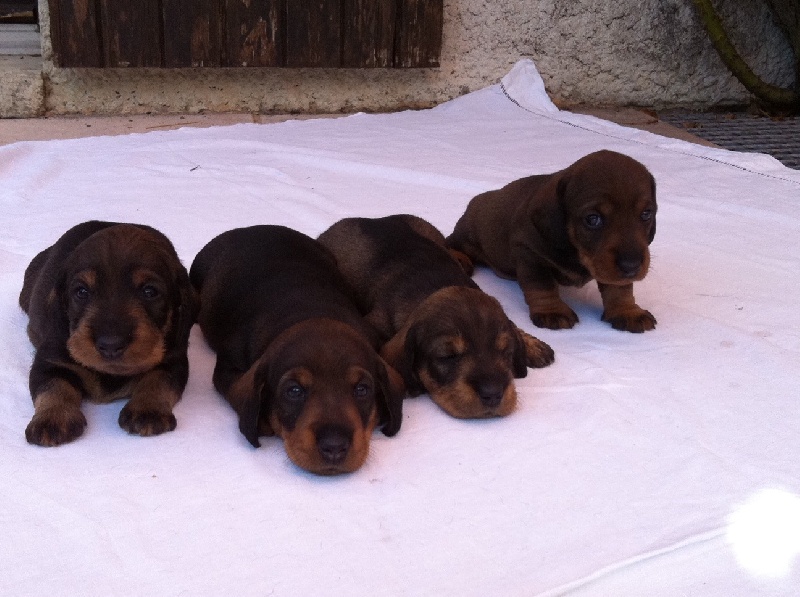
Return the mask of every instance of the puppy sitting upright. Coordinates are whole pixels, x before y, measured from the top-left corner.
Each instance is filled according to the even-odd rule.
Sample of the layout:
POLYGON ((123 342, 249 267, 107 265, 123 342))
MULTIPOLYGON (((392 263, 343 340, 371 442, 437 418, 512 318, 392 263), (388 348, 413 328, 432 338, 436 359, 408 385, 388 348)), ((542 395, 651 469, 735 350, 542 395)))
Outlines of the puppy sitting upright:
POLYGON ((264 225, 227 231, 209 242, 196 257, 189 276, 202 297, 199 323, 211 348, 218 354, 212 382, 238 413, 240 432, 257 448, 259 435, 276 435, 282 438, 289 458, 304 470, 325 475, 353 472, 366 460, 371 433, 378 424, 387 437, 396 434, 401 424, 404 389, 400 376, 386 365, 376 351, 377 338, 360 315, 331 255, 316 241, 285 227, 264 225))
POLYGON ((52 246, 39 253, 26 269, 19 304, 29 316, 28 334, 36 352, 30 373, 30 388, 36 411, 25 432, 28 442, 50 447, 74 440, 82 434, 87 422, 80 408, 83 397, 98 402, 131 397, 119 415, 119 426, 131 433, 147 436, 173 430, 177 423, 171 410, 180 398, 188 377, 187 341, 198 306, 187 273, 168 238, 148 226, 92 221, 71 228, 52 246))
POLYGON ((648 246, 656 233, 656 213, 655 180, 643 165, 628 156, 605 150, 585 156, 564 170, 548 175, 537 175, 517 180, 498 190, 481 194, 472 199, 447 240, 448 246, 463 252, 478 263, 488 265, 500 276, 518 280, 535 325, 549 329, 571 328, 578 320, 577 314, 559 298, 558 285, 582 286, 593 278, 597 281, 604 307, 602 318, 618 330, 641 332, 654 329, 656 321, 652 314, 637 305, 633 295, 633 282, 642 280, 648 272, 650 259, 648 246))
POLYGON ((461 418, 474 418, 507 415, 516 407, 516 394, 513 379, 527 375, 527 366, 543 367, 553 362, 553 353, 548 345, 518 329, 506 316, 497 300, 482 292, 465 272, 459 262, 444 246, 444 237, 431 224, 415 216, 398 215, 377 219, 352 218, 339 221, 321 235, 318 240, 333 252, 344 276, 355 290, 365 316, 388 340, 381 353, 400 371, 412 396, 428 391, 433 400, 450 415, 461 418))

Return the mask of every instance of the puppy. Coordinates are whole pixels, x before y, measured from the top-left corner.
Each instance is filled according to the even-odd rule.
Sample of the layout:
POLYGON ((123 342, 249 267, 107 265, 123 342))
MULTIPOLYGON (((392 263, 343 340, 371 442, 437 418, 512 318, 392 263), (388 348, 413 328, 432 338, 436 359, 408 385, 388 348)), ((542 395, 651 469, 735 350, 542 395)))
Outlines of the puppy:
POLYGON ((415 396, 425 392, 447 413, 457 418, 477 418, 508 415, 516 407, 516 395, 513 379, 527 375, 527 366, 544 367, 553 361, 553 352, 548 345, 521 331, 509 320, 496 300, 481 291, 464 270, 458 256, 470 267, 467 257, 449 252, 439 231, 426 221, 412 215, 396 215, 378 219, 352 218, 339 221, 318 238, 336 257, 340 270, 354 288, 362 310, 387 341, 381 353, 401 373, 410 393, 415 396))
POLYGON ((578 320, 577 314, 559 298, 558 285, 581 286, 593 278, 597 281, 604 307, 602 319, 618 330, 641 332, 654 329, 656 321, 652 314, 636 305, 632 283, 644 279, 650 264, 649 246, 656 232, 656 202, 654 178, 642 164, 625 155, 605 150, 587 155, 562 171, 547 175, 535 175, 515 181, 498 190, 481 194, 472 199, 447 241, 449 247, 463 252, 478 263, 488 265, 500 276, 518 280, 535 326, 553 329, 572 328, 578 320))
POLYGON ((371 432, 380 424, 386 436, 397 434, 401 424, 404 389, 400 375, 385 364, 377 352, 377 336, 363 320, 332 256, 316 241, 286 227, 265 225, 231 230, 216 237, 203 248, 193 262, 189 277, 202 298, 199 324, 217 359, 213 377, 214 385, 238 413, 240 431, 255 448, 260 434, 281 436, 290 459, 304 470, 323 475, 351 472, 359 468, 367 457, 371 432))
POLYGON ((19 304, 29 316, 28 335, 36 350, 28 382, 36 411, 25 432, 29 443, 52 447, 80 437, 87 423, 80 407, 83 398, 103 403, 120 398, 131 398, 119 414, 119 425, 130 433, 148 436, 174 430, 177 422, 171 410, 180 398, 188 378, 187 340, 198 306, 187 273, 168 238, 149 226, 92 221, 72 227, 53 245, 39 253, 26 269, 19 304))

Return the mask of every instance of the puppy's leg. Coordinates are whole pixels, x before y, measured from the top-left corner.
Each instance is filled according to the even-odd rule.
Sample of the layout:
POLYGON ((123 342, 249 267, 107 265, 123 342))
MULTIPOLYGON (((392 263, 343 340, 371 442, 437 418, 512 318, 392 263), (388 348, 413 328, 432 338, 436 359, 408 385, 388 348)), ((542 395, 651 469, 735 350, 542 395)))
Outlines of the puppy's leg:
POLYGON ((174 430, 176 426, 176 418, 171 410, 180 399, 185 380, 180 384, 168 370, 157 368, 142 375, 134 387, 131 398, 121 411, 119 417, 119 426, 130 433, 145 436, 157 435, 165 432, 174 430))
POLYGON ((641 308, 636 304, 633 293, 633 284, 619 286, 597 283, 602 297, 604 309, 602 320, 611 324, 614 329, 638 333, 654 329, 657 321, 650 312, 641 308))
MULTIPOLYGON (((50 379, 37 383, 38 387, 34 392, 34 401, 35 413, 25 431, 26 438, 29 443, 44 446, 55 446, 72 441, 82 434, 87 424, 86 419, 80 409, 82 398, 82 392, 68 379, 73 375, 67 372, 66 376, 51 375, 50 379)), ((41 380, 36 378, 37 365, 35 360, 31 373, 32 382, 41 380)))
POLYGON ((523 263, 517 267, 518 280, 528 306, 532 322, 538 327, 553 329, 565 329, 572 328, 578 321, 578 317, 572 309, 560 299, 557 284, 545 269, 534 263, 523 263))
POLYGON ((555 355, 553 349, 546 343, 517 327, 517 332, 525 347, 526 363, 527 367, 534 368, 542 368, 554 363, 555 355))

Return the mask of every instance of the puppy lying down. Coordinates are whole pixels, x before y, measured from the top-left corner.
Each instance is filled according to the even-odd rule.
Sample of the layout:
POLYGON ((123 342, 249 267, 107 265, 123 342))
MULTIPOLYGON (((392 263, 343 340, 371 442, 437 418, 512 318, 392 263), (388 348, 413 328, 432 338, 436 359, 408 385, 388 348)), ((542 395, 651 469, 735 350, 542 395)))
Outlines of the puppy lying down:
POLYGON ((189 275, 201 298, 199 323, 207 342, 218 355, 212 381, 239 415, 239 431, 257 448, 261 434, 282 437, 286 451, 293 463, 313 473, 328 475, 358 470, 368 456, 370 436, 377 425, 387 437, 397 433, 401 425, 404 388, 400 376, 376 353, 377 335, 361 317, 330 253, 314 240, 286 227, 264 225, 226 231, 209 242, 196 256, 189 275))
POLYGON ((169 239, 149 226, 92 221, 74 226, 53 245, 39 253, 26 269, 19 304, 29 316, 28 334, 36 350, 30 373, 30 389, 36 411, 25 432, 28 442, 50 447, 74 440, 83 433, 87 421, 80 409, 83 398, 104 403, 119 398, 131 398, 119 414, 119 425, 130 433, 148 436, 175 429, 176 420, 171 410, 180 398, 188 378, 187 342, 197 309, 195 293, 169 239))
POLYGON ((354 289, 361 309, 368 321, 381 332, 386 343, 381 352, 387 361, 399 370, 412 396, 427 392, 441 408, 454 417, 475 418, 507 415, 514 410, 517 398, 513 380, 527 375, 527 366, 544 367, 553 361, 553 351, 548 345, 518 329, 506 316, 497 300, 481 291, 464 270, 457 257, 446 249, 441 233, 423 219, 409 215, 396 215, 378 219, 352 218, 339 221, 321 235, 318 240, 333 252, 344 276, 354 289))
POLYGON ((552 174, 531 176, 517 180, 498 190, 483 193, 472 199, 447 240, 448 246, 464 253, 477 263, 490 266, 499 276, 518 280, 535 325, 550 329, 572 328, 578 320, 577 314, 559 297, 558 285, 582 286, 592 279, 597 281, 604 308, 602 318, 618 330, 641 332, 654 329, 656 320, 651 313, 635 304, 632 285, 646 277, 650 264, 649 246, 655 235, 657 209, 654 178, 642 164, 625 155, 605 150, 587 155, 563 170, 552 174))

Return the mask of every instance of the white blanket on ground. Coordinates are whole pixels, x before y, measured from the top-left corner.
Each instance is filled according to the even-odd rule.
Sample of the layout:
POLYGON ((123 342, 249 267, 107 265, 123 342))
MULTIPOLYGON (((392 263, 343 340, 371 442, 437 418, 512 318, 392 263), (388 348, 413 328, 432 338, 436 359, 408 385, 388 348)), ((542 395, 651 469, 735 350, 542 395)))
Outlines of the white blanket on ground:
POLYGON ((521 62, 502 82, 430 110, 266 125, 253 124, 62 141, 21 143, 0 148, 0 392, 0 595, 378 596, 463 595, 796 595, 800 589, 800 351, 800 175, 767 156, 706 148, 554 109, 531 62, 521 62), (402 431, 393 439, 375 433, 366 466, 352 475, 320 479, 290 464, 278 439, 267 439, 254 450, 238 432, 235 414, 210 385, 214 358, 196 327, 190 342, 190 382, 176 410, 177 430, 154 439, 129 436, 116 425, 121 403, 85 406, 89 427, 78 441, 50 450, 26 444, 23 431, 33 412, 26 379, 32 352, 17 298, 28 261, 73 224, 89 219, 147 223, 169 235, 187 267, 204 243, 223 230, 256 223, 284 224, 314 236, 342 217, 413 213, 429 219, 447 235, 473 195, 530 174, 552 172, 601 147, 623 152, 643 162, 657 179, 659 208, 650 275, 635 287, 638 302, 658 318, 657 330, 639 335, 615 331, 599 320, 601 304, 595 283, 565 294, 582 321, 570 331, 537 330, 531 324, 518 286, 481 269, 475 280, 503 303, 513 321, 553 345, 557 362, 518 381, 519 410, 505 419, 467 422, 449 418, 425 397, 406 400, 402 431))

